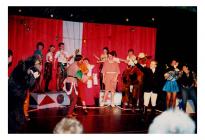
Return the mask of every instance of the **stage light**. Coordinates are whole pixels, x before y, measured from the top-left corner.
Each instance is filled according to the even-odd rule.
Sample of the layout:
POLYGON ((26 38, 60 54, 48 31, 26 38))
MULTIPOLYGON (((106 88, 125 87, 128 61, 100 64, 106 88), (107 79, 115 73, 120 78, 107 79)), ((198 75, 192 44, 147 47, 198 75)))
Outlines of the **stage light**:
POLYGON ((50 17, 53 18, 53 14, 51 14, 50 17))
POLYGON ((20 9, 17 11, 20 13, 23 11, 20 9))
POLYGON ((129 20, 129 18, 126 18, 125 21, 128 22, 129 20))
POLYGON ((71 12, 70 17, 73 17, 73 14, 71 12))
POLYGON ((152 17, 152 21, 156 20, 154 19, 156 18, 152 17))

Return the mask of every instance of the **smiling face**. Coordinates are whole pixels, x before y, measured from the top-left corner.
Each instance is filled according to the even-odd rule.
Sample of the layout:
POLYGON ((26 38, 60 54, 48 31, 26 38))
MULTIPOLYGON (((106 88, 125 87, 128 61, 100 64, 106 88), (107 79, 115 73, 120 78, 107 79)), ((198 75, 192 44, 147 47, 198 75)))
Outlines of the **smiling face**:
POLYGON ((50 52, 54 52, 55 51, 55 47, 51 47, 50 50, 50 52))
POLYGON ((109 60, 113 60, 113 57, 110 53, 108 56, 109 60))
POLYGON ((83 63, 88 64, 89 64, 89 62, 86 58, 84 61, 83 59, 83 63))
POLYGON ((43 50, 43 46, 41 45, 39 45, 38 48, 39 50, 43 50))
POLYGON ((62 43, 59 47, 59 50, 64 50, 64 45, 62 43))
POLYGON ((157 66, 157 62, 155 61, 151 61, 150 66, 151 69, 155 69, 157 66))
POLYGON ((107 49, 103 49, 103 53, 107 55, 108 52, 107 49))
POLYGON ((133 51, 129 51, 128 54, 129 57, 133 56, 134 52, 133 54, 133 51))

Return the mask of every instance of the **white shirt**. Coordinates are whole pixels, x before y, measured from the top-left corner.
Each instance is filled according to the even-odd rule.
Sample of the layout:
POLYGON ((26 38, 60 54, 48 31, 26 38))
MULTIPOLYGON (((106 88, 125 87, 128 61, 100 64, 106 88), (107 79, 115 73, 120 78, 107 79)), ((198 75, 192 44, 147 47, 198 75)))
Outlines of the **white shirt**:
POLYGON ((53 60, 53 53, 52 52, 48 52, 46 55, 46 62, 52 62, 53 60))
POLYGON ((113 57, 113 61, 117 62, 115 63, 120 63, 120 59, 116 57, 113 57))
POLYGON ((155 72, 155 68, 149 68, 151 69, 154 74, 155 72))
POLYGON ((137 62, 136 57, 135 55, 130 56, 132 57, 129 56, 128 55, 126 59, 128 60, 128 65, 134 66, 137 62))
POLYGON ((59 60, 57 61, 63 63, 67 63, 67 57, 69 57, 68 53, 66 51, 62 50, 61 51, 57 51, 55 55, 55 59, 59 60))
POLYGON ((92 76, 92 70, 94 67, 94 65, 87 64, 89 65, 87 65, 88 71, 87 76, 92 76))

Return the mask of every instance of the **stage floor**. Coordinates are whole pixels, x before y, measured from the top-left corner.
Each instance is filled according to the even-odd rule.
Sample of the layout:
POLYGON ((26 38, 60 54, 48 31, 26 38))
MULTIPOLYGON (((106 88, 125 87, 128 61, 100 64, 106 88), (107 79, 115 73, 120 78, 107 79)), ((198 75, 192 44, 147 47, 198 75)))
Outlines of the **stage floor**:
MULTIPOLYGON (((148 112, 147 116, 143 118, 142 114, 137 111, 133 114, 131 110, 123 110, 119 107, 111 108, 112 107, 96 108, 92 108, 92 107, 88 109, 88 114, 84 115, 81 107, 77 107, 76 109, 76 113, 78 113, 77 119, 83 124, 84 129, 84 133, 105 133, 103 134, 110 133, 118 134, 120 133, 124 134, 129 133, 136 133, 134 134, 143 133, 147 133, 148 129, 149 126, 155 116, 160 114, 160 112, 157 112, 156 115, 152 115, 148 112)), ((31 120, 24 126, 21 132, 22 133, 52 133, 53 129, 58 121, 59 121, 64 117, 65 117, 67 113, 68 107, 62 107, 60 108, 54 108, 37 110, 30 112, 30 116, 31 120)), ((193 114, 192 117, 195 121, 196 123, 196 118, 193 114)))

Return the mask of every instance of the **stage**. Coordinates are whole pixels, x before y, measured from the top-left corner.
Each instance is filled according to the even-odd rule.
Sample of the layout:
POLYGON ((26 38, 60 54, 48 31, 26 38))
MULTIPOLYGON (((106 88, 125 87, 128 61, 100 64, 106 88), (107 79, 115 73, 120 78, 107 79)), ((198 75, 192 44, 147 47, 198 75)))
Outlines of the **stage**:
MULTIPOLYGON (((101 133, 107 134, 111 133, 118 134, 122 133, 123 134, 131 133, 136 134, 141 134, 145 133, 146 134, 148 130, 148 128, 154 117, 160 114, 162 112, 158 111, 157 110, 156 115, 152 115, 150 111, 145 118, 137 109, 135 113, 133 113, 130 109, 124 110, 118 106, 114 108, 110 107, 111 106, 101 107, 89 107, 88 109, 88 113, 86 116, 83 112, 82 108, 79 106, 75 108, 78 115, 76 118, 81 122, 84 128, 84 132, 82 133, 88 133, 97 134, 101 133)), ((23 128, 22 129, 20 133, 31 133, 35 134, 48 133, 52 133, 53 129, 58 121, 59 121, 64 117, 66 116, 68 108, 68 106, 64 106, 66 107, 49 108, 45 109, 39 109, 33 110, 30 112, 30 116, 31 120, 27 122, 23 128)), ((196 123, 196 118, 195 114, 191 114, 192 118, 196 123)))

